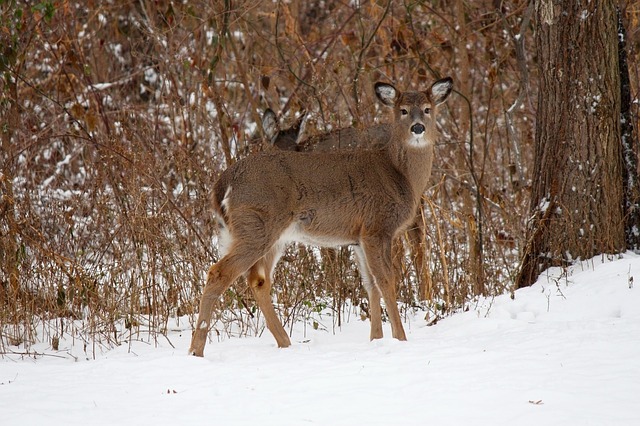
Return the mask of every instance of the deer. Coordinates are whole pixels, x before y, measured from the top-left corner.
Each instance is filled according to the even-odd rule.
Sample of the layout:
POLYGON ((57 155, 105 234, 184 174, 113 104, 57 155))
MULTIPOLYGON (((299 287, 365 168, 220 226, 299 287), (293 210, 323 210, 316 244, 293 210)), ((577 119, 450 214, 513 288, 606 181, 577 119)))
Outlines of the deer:
POLYGON ((262 118, 262 125, 267 139, 270 146, 280 150, 289 151, 298 151, 299 147, 297 142, 306 113, 303 111, 293 124, 292 126, 284 130, 279 127, 277 117, 274 111, 268 108, 264 112, 262 118))
MULTIPOLYGON (((263 112, 261 119, 262 127, 266 143, 264 146, 268 149, 277 149, 287 151, 295 151, 299 150, 297 142, 299 138, 303 121, 307 113, 303 111, 291 126, 285 129, 281 129, 278 123, 276 114, 271 108, 266 108, 263 112)), ((262 139, 257 132, 249 140, 244 154, 249 154, 259 152, 263 147, 261 144, 262 139)))
POLYGON ((370 340, 383 338, 381 297, 387 309, 393 338, 404 342, 406 336, 398 309, 392 263, 392 241, 411 224, 430 176, 437 134, 436 123, 438 107, 448 98, 453 86, 452 78, 447 77, 436 81, 424 92, 401 92, 389 83, 379 82, 374 85, 375 94, 383 104, 393 108, 394 114, 388 143, 378 149, 369 149, 299 152, 272 150, 248 156, 233 164, 222 173, 214 185, 212 196, 213 209, 220 228, 219 243, 220 259, 209 268, 189 351, 193 355, 203 357, 215 302, 241 275, 245 275, 269 330, 280 348, 290 347, 291 342, 275 311, 270 294, 273 269, 288 242, 296 242, 323 247, 353 246, 369 300, 370 312, 370 340))

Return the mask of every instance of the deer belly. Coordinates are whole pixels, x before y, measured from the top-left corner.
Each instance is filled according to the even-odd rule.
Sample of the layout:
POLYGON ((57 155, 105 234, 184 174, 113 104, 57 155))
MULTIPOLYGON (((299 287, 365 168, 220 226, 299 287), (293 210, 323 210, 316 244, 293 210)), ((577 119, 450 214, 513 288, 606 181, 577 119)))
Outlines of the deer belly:
POLYGON ((304 223, 294 222, 284 231, 279 239, 279 243, 288 243, 295 242, 322 247, 338 247, 357 243, 355 239, 342 235, 334 235, 330 233, 315 232, 305 229, 304 223))

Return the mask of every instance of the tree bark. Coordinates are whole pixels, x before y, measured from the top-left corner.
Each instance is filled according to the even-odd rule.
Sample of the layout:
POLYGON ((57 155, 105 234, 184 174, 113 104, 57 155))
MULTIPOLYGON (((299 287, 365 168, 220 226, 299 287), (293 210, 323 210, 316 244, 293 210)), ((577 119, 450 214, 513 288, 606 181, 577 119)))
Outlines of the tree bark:
POLYGON ((527 240, 520 271, 515 283, 518 288, 531 285, 542 270, 552 266, 564 265, 578 258, 586 259, 598 254, 623 251, 625 247, 620 116, 620 77, 619 73, 616 5, 613 0, 590 1, 586 0, 537 0, 536 5, 536 48, 540 73, 535 145, 535 154, 531 204, 531 217, 527 231, 527 240))
POLYGON ((620 116, 623 163, 624 214, 625 218, 625 233, 627 249, 636 251, 640 250, 640 188, 638 176, 638 142, 634 135, 633 119, 631 109, 632 105, 631 86, 626 47, 626 31, 622 17, 622 13, 618 8, 617 12, 618 24, 618 48, 620 83, 621 101, 621 111, 620 116))

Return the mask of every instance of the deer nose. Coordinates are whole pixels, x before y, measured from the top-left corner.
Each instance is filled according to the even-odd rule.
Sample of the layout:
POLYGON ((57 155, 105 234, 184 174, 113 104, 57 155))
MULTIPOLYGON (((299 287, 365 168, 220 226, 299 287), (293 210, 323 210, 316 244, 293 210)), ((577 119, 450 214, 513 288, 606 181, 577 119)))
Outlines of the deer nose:
POLYGON ((412 124, 411 131, 412 133, 417 135, 422 134, 425 130, 425 128, 423 124, 417 123, 413 125, 412 124))

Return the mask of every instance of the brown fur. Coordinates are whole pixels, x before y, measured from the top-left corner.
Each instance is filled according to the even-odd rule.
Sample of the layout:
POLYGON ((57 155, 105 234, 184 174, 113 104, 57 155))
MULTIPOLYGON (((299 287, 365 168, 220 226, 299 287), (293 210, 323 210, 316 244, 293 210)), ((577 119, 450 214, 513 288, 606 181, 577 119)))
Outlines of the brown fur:
POLYGON ((386 123, 376 124, 370 127, 362 129, 357 129, 352 127, 342 128, 326 133, 316 135, 302 141, 297 144, 299 151, 324 151, 340 149, 368 148, 373 148, 382 147, 387 144, 391 136, 391 124, 386 123))
POLYGON ((228 249, 220 261, 210 268, 189 353, 199 356, 203 355, 214 302, 240 275, 246 273, 268 327, 280 347, 290 346, 290 340, 278 319, 270 299, 271 273, 286 243, 296 241, 325 246, 354 245, 371 305, 371 339, 382 337, 380 297, 384 299, 391 323, 393 338, 407 340, 396 303, 396 291, 393 279, 391 241, 411 223, 429 179, 436 135, 436 107, 446 99, 451 89, 451 79, 438 80, 427 92, 399 92, 389 84, 376 83, 376 94, 386 104, 394 108, 395 120, 391 125, 389 144, 377 149, 318 152, 298 152, 278 151, 262 153, 247 157, 228 168, 215 184, 213 206, 230 238, 228 249))

